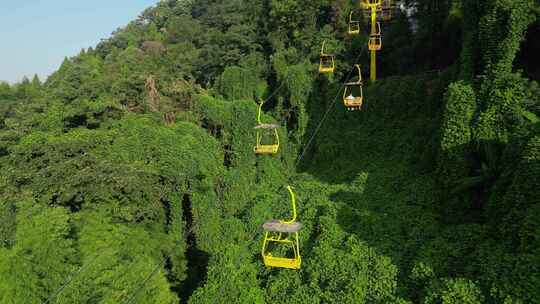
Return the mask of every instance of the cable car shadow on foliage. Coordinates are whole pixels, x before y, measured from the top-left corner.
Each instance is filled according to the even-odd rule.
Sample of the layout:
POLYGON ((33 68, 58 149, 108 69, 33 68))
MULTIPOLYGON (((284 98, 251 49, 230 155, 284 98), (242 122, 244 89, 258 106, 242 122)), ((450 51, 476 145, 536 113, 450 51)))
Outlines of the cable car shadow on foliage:
MULTIPOLYGON (((317 177, 321 180, 333 183, 339 183, 353 179, 356 172, 347 160, 343 158, 336 157, 332 162, 334 164, 338 163, 346 165, 346 170, 340 172, 340 177, 335 179, 335 172, 327 172, 319 166, 313 164, 313 157, 319 153, 319 147, 321 142, 327 142, 328 138, 322 138, 320 134, 324 132, 326 128, 332 127, 337 130, 344 129, 356 123, 355 120, 359 118, 365 110, 368 110, 368 101, 363 97, 361 73, 358 65, 355 65, 349 74, 340 76, 340 80, 336 82, 331 82, 326 78, 316 78, 314 85, 322 89, 320 90, 328 93, 324 95, 318 94, 318 91, 313 91, 308 98, 309 102, 306 108, 307 113, 310 118, 307 123, 305 136, 302 145, 306 150, 302 151, 301 156, 297 161, 297 168, 298 172, 305 172, 317 177), (361 101, 364 105, 363 111, 353 111, 360 113, 357 115, 350 115, 346 99, 350 94, 355 94, 354 102, 361 101), (312 136, 322 122, 321 128, 316 136, 312 138, 312 136), (343 179, 342 175, 345 171, 349 172, 348 176, 343 179), (344 93, 348 96, 343 97, 344 93), (351 78, 354 82, 350 82, 351 78)), ((360 103, 351 105, 356 109, 360 109, 360 103)))
MULTIPOLYGON (((523 241, 519 235, 524 231, 531 231, 530 220, 537 217, 538 195, 538 177, 540 173, 540 140, 533 134, 526 141, 520 138, 505 145, 496 141, 491 141, 461 145, 445 151, 440 155, 441 159, 448 162, 449 167, 438 168, 447 180, 440 178, 436 181, 428 181, 435 176, 435 172, 428 172, 424 178, 394 173, 390 170, 368 170, 362 174, 362 178, 352 184, 354 188, 350 190, 340 190, 330 194, 330 200, 335 203, 337 211, 336 220, 342 229, 356 236, 379 253, 390 257, 392 262, 401 270, 398 274, 398 282, 407 282, 411 266, 418 262, 448 267, 453 273, 460 274, 481 271, 466 261, 478 252, 468 250, 490 246, 491 242, 514 244, 513 250, 523 241), (435 256, 426 256, 424 252, 442 252, 443 248, 461 248, 455 253, 451 253, 442 260, 435 256), (495 227, 506 233, 495 237, 482 232, 485 227, 495 227), (476 237, 486 242, 469 241, 471 231, 480 233, 476 237), (432 189, 419 189, 425 185, 432 189), (439 190, 444 193, 432 193, 439 190), (464 170, 455 171, 456 167, 464 170)), ((409 168, 409 173, 414 173, 414 168, 409 168)), ((405 293, 415 294, 414 289, 405 293)))
MULTIPOLYGON (((388 257, 390 262, 399 269, 403 269, 404 256, 408 256, 405 252, 409 251, 404 244, 408 236, 404 233, 407 222, 402 216, 403 204, 401 208, 396 208, 395 202, 388 200, 385 205, 382 200, 378 199, 381 189, 377 185, 379 180, 370 182, 366 180, 366 187, 358 192, 340 190, 331 194, 329 198, 334 204, 337 210, 336 219, 337 224, 346 232, 356 236, 357 239, 371 248, 379 255, 388 257)), ((406 279, 406 272, 400 271, 398 274, 398 283, 406 279)))
POLYGON ((186 237, 187 249, 185 254, 187 262, 187 278, 176 288, 182 299, 181 303, 187 303, 187 302, 195 290, 201 286, 206 280, 208 264, 209 264, 210 256, 207 252, 203 251, 198 248, 196 235, 192 228, 193 226, 193 216, 190 195, 184 195, 182 199, 183 220, 186 224, 186 228, 188 229, 186 237))
POLYGON ((442 221, 448 224, 483 223, 487 220, 491 221, 495 218, 501 219, 507 211, 495 210, 491 205, 496 199, 493 195, 497 190, 496 188, 506 187, 512 182, 512 178, 508 176, 507 172, 511 172, 519 164, 507 160, 517 160, 521 157, 515 148, 520 144, 504 143, 492 140, 490 141, 476 141, 454 147, 440 152, 438 161, 445 165, 439 167, 437 187, 441 192, 440 212, 442 221), (505 151, 507 146, 511 151, 505 151))
POLYGON ((299 269, 302 261, 300 253, 299 232, 301 228, 301 224, 297 222, 296 199, 292 186, 287 186, 287 190, 289 191, 292 209, 292 218, 288 220, 270 220, 264 223, 262 227, 265 233, 261 252, 264 264, 268 267, 299 269))

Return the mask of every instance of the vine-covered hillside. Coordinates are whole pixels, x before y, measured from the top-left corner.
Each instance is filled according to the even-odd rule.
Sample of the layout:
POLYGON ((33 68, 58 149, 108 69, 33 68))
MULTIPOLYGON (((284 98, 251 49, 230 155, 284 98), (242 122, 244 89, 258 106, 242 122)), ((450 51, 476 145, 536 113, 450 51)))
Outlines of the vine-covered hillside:
POLYGON ((364 105, 361 111, 346 111, 341 100, 344 85, 357 62, 368 79, 367 20, 361 20, 361 35, 346 35, 350 11, 360 8, 358 0, 163 0, 99 44, 65 60, 59 69, 43 82, 37 78, 12 85, 0 83, 0 303, 423 303, 427 304, 498 303, 540 303, 540 95, 537 33, 540 29, 540 5, 532 0, 406 0, 391 21, 383 22, 383 49, 377 54, 379 79, 373 83, 364 79, 364 105), (269 219, 290 217, 291 209, 285 186, 292 185, 297 196, 302 267, 298 270, 265 267, 261 258, 262 224, 269 219), (258 104, 264 100, 262 121, 279 125, 280 149, 275 156, 255 156, 258 104), (319 54, 323 40, 336 58, 336 71, 329 75, 318 74, 319 54))

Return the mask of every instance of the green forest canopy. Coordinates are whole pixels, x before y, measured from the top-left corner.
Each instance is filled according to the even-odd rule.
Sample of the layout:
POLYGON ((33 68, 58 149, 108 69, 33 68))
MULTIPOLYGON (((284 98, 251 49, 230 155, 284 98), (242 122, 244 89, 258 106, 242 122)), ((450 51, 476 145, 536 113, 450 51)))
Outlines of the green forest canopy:
POLYGON ((529 0, 411 0, 401 3, 405 9, 383 24, 383 49, 378 55, 380 80, 365 87, 365 109, 348 113, 339 102, 342 83, 355 63, 368 67, 367 33, 352 38, 346 34, 349 11, 358 8, 358 1, 334 0, 163 0, 102 42, 68 59, 43 83, 36 77, 14 85, 0 84, 0 303, 456 303, 540 303, 540 102, 538 48, 539 4, 529 0), (290 213, 286 185, 293 184, 298 193, 302 266, 298 271, 265 268, 260 258, 261 240, 260 226, 266 219, 286 217, 290 213), (264 121, 280 124, 281 149, 276 157, 255 157, 254 150, 257 103, 266 99, 264 121), (323 39, 336 55, 337 71, 330 77, 317 75, 318 56, 323 39))

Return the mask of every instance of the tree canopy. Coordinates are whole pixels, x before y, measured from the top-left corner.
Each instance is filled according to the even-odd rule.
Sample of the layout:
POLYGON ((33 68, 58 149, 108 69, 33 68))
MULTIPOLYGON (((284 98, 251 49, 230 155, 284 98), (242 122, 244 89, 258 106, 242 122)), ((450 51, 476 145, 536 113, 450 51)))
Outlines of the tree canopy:
MULTIPOLYGON (((358 1, 298 0, 163 0, 95 46, 67 59, 48 79, 26 79, 16 84, 0 83, 0 303, 304 303, 537 303, 540 298, 540 99, 534 38, 527 34, 538 32, 539 5, 531 0, 406 0, 390 22, 383 22, 384 49, 378 54, 380 79, 373 83, 364 82, 365 106, 362 111, 349 112, 339 103, 348 72, 357 63, 368 75, 367 32, 352 38, 346 34, 350 11, 359 9, 358 1), (266 220, 289 217, 290 209, 284 185, 294 185, 298 196, 302 266, 298 271, 266 268, 260 257, 262 239, 261 226, 266 220), (279 125, 280 151, 275 157, 262 157, 254 155, 258 106, 263 100, 263 121, 279 125), (330 76, 316 74, 322 41, 336 56, 337 71, 330 76)), ((361 19, 361 28, 367 28, 368 20, 361 19)))

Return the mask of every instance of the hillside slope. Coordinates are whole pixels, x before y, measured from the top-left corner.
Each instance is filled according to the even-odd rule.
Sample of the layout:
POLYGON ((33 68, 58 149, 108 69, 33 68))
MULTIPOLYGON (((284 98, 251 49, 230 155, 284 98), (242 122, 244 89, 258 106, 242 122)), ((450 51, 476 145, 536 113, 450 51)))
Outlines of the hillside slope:
MULTIPOLYGON (((540 194, 539 85, 514 69, 514 59, 539 10, 534 1, 407 1, 417 12, 408 17, 401 13, 383 27, 385 46, 380 55, 382 79, 365 86, 366 101, 362 111, 347 112, 341 104, 342 84, 355 63, 366 66, 366 33, 353 38, 345 35, 349 11, 357 6, 357 1, 300 0, 258 1, 166 0, 142 13, 140 17, 96 46, 65 60, 60 69, 43 83, 36 78, 11 86, 0 83, 0 303, 427 303, 536 303, 540 297, 540 194), (302 263, 300 271, 265 268, 261 260, 261 224, 268 219, 288 217, 291 212, 285 185, 293 185, 298 196, 302 263), (263 121, 280 124, 281 151, 271 158, 253 155, 258 103, 264 100, 263 121), (335 54, 338 68, 333 75, 318 75, 317 66, 320 46, 324 40, 335 54)), ((534 62, 524 56, 519 62, 534 62)))

